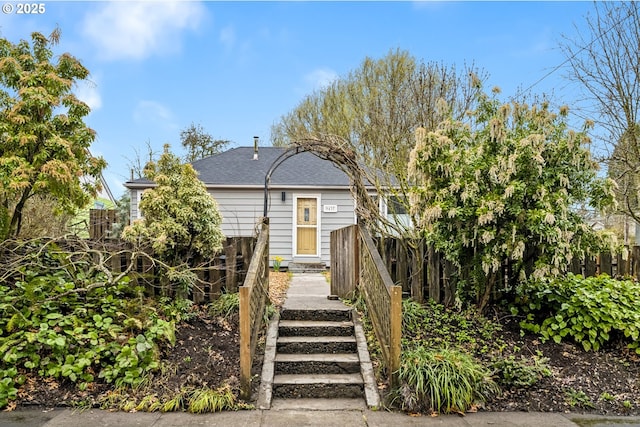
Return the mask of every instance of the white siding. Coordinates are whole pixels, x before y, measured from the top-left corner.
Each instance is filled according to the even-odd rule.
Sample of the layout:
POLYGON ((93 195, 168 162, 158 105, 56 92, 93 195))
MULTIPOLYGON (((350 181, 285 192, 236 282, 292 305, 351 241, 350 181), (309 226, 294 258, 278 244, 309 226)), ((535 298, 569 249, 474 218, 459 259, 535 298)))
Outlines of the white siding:
MULTIPOLYGON (((268 204, 268 215, 270 219, 270 257, 279 256, 284 258, 282 264, 285 268, 289 262, 294 261, 293 222, 293 202, 295 194, 315 194, 320 196, 319 203, 320 227, 320 256, 314 259, 302 258, 297 260, 302 262, 306 261, 323 262, 328 266, 330 265, 330 232, 355 223, 354 205, 350 190, 332 190, 310 189, 309 191, 284 189, 271 189, 268 204), (337 212, 324 212, 324 205, 337 205, 337 212), (286 200, 282 201, 282 191, 284 191, 286 200)), ((223 217, 222 228, 223 233, 228 237, 241 236, 254 236, 256 223, 263 216, 264 202, 264 192, 260 189, 214 189, 208 191, 217 202, 219 211, 223 217)), ((140 217, 138 210, 139 195, 143 191, 138 189, 131 189, 131 218, 136 219, 140 217)))
POLYGON ((270 191, 270 199, 268 205, 268 214, 270 222, 270 255, 272 259, 275 256, 280 256, 284 258, 282 265, 286 266, 292 261, 293 239, 292 233, 293 213, 293 200, 292 191, 279 189, 270 191), (282 192, 285 191, 285 201, 282 201, 282 192))
POLYGON ((138 209, 140 197, 143 190, 139 189, 130 189, 130 214, 131 222, 141 218, 142 216, 138 209))
MULTIPOLYGON (((282 265, 286 267, 290 261, 294 261, 293 222, 293 205, 294 195, 301 194, 319 194, 321 232, 320 237, 320 257, 314 259, 302 258, 297 261, 313 261, 324 262, 328 267, 330 263, 330 231, 355 223, 354 205, 350 190, 315 190, 308 191, 281 189, 271 189, 268 204, 268 215, 270 219, 270 251, 271 257, 280 256, 284 258, 282 265), (323 205, 337 205, 337 212, 323 212, 323 205), (286 200, 282 201, 282 191, 284 191, 286 200)), ((223 216, 223 231, 226 236, 250 236, 255 234, 255 224, 263 216, 264 202, 264 192, 260 190, 217 190, 209 190, 213 197, 217 200, 220 211, 223 216)))
POLYGON ((321 194, 320 207, 321 223, 322 227, 321 234, 321 250, 322 260, 328 267, 330 264, 330 235, 331 231, 350 225, 355 224, 354 202, 349 189, 341 191, 339 190, 323 191, 321 194), (324 212, 324 205, 337 205, 337 212, 324 212))
POLYGON ((208 191, 217 202, 219 211, 223 217, 222 228, 223 233, 228 237, 241 236, 251 236, 255 234, 255 227, 257 222, 263 215, 263 192, 259 190, 240 190, 217 189, 208 191))

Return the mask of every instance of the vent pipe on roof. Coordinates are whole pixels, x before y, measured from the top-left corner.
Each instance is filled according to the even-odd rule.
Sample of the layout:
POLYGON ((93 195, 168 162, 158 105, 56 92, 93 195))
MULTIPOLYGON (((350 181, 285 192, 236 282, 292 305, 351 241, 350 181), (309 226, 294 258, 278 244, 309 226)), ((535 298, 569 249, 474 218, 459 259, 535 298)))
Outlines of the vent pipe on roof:
POLYGON ((259 138, 258 136, 254 136, 254 149, 253 160, 258 160, 258 142, 259 138))

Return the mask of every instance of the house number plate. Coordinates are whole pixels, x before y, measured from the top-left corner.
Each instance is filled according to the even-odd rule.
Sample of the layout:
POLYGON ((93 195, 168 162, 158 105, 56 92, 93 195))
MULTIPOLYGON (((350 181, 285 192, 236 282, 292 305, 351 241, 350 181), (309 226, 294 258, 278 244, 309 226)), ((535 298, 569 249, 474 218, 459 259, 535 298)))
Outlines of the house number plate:
POLYGON ((323 205, 323 212, 328 213, 333 213, 338 212, 338 206, 336 205, 323 205))

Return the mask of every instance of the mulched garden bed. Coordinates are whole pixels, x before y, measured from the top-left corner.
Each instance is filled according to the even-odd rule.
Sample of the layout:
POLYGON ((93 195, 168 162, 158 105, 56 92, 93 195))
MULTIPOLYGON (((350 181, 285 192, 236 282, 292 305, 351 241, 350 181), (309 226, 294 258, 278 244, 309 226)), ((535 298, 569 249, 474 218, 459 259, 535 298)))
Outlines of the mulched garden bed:
MULTIPOLYGON (((640 415, 640 357, 626 350, 622 344, 615 345, 597 352, 586 352, 571 343, 556 344, 551 342, 542 343, 537 336, 529 335, 522 336, 514 319, 505 318, 501 322, 503 329, 496 338, 505 342, 505 356, 518 349, 517 356, 528 355, 548 358, 547 364, 553 376, 543 378, 532 387, 507 390, 478 409, 488 411, 530 411, 582 413, 616 415, 640 415)), ((205 309, 200 309, 194 319, 179 325, 175 347, 162 349, 164 368, 152 378, 154 392, 159 393, 177 391, 185 387, 207 387, 216 388, 227 383, 237 390, 239 373, 239 331, 237 314, 228 318, 212 318, 205 309)), ((87 390, 79 391, 70 383, 29 378, 19 393, 19 399, 7 409, 20 405, 67 406, 93 406, 113 390, 113 386, 96 382, 87 390)), ((286 273, 272 274, 272 292, 271 299, 278 305, 282 305, 288 281, 286 273)), ((259 373, 259 361, 254 367, 254 372, 259 373)))
POLYGON ((640 356, 628 350, 625 345, 619 342, 597 352, 585 352, 581 346, 568 342, 557 344, 551 341, 542 343, 538 337, 531 334, 521 335, 517 323, 513 318, 503 322, 502 338, 509 349, 522 349, 519 354, 539 355, 549 359, 546 363, 553 375, 543 378, 539 382, 528 388, 505 390, 501 396, 486 404, 484 409, 490 411, 523 411, 568 412, 610 415, 640 415, 640 356))

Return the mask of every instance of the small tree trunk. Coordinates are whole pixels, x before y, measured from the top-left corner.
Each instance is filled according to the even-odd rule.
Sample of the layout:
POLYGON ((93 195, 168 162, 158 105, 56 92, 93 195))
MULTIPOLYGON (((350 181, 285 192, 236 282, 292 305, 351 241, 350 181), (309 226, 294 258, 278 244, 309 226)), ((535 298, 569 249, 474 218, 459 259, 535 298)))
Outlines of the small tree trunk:
POLYGON ((414 246, 409 246, 407 253, 410 254, 411 270, 411 293, 412 297, 417 303, 424 303, 424 290, 423 275, 424 253, 423 246, 419 242, 414 246))
POLYGON ((29 195, 31 194, 31 187, 29 187, 23 191, 22 196, 16 205, 9 225, 8 232, 8 237, 17 237, 20 232, 22 224, 22 216, 23 210, 29 195))
POLYGON ((481 298, 478 303, 478 309, 482 314, 489 302, 497 277, 496 272, 492 272, 489 277, 487 282, 485 282, 485 287, 484 292, 481 298))

